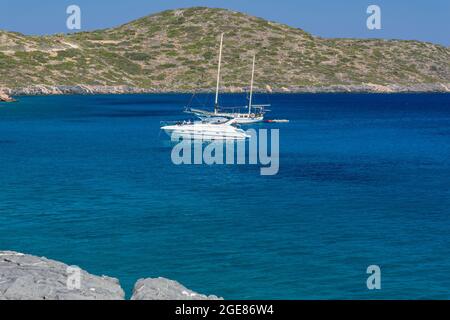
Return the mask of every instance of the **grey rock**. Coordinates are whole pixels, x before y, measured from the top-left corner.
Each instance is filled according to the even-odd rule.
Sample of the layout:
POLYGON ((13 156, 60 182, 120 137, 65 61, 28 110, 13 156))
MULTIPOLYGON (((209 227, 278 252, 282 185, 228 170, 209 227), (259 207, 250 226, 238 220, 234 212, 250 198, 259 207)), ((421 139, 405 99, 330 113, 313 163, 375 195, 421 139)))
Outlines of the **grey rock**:
POLYGON ((0 102, 13 102, 16 101, 12 98, 6 93, 1 90, 0 91, 0 102))
POLYGON ((124 299, 124 292, 117 279, 104 276, 98 276, 92 275, 80 269, 80 285, 79 289, 68 284, 68 276, 73 273, 66 264, 45 258, 33 256, 11 251, 0 251, 0 300, 113 300, 120 300, 124 299))
MULTIPOLYGON (((68 281, 73 272, 73 267, 60 262, 41 257, 10 251, 0 251, 0 300, 123 300, 125 295, 117 279, 104 276, 96 276, 78 268, 80 275, 79 288, 73 288, 73 283, 68 281)), ((176 281, 163 278, 145 278, 136 282, 131 300, 219 300, 224 299, 213 295, 207 296, 188 289, 176 281)))
POLYGON ((188 289, 179 283, 175 281, 160 277, 158 278, 151 278, 141 279, 136 282, 131 300, 222 300, 224 299, 213 295, 208 296, 200 294, 188 289))

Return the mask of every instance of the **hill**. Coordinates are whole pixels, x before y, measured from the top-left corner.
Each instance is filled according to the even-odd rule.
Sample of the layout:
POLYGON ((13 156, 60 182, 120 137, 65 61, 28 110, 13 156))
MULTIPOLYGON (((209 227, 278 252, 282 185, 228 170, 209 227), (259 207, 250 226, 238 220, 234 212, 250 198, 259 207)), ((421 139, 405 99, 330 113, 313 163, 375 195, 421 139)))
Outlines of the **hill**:
POLYGON ((140 91, 174 91, 213 90, 215 82, 219 34, 225 32, 224 44, 222 84, 227 91, 238 91, 246 88, 249 84, 252 54, 257 54, 256 87, 260 90, 291 91, 326 90, 333 87, 336 91, 358 88, 377 91, 399 91, 403 88, 419 88, 448 91, 450 87, 450 49, 436 44, 414 41, 363 39, 327 39, 314 36, 300 29, 227 10, 197 7, 193 8, 166 11, 139 19, 115 28, 64 35, 60 34, 48 36, 27 36, 12 32, 0 31, 0 86, 8 92, 42 92, 54 86, 69 90, 73 86, 86 91, 98 87, 114 87, 118 90, 140 91))

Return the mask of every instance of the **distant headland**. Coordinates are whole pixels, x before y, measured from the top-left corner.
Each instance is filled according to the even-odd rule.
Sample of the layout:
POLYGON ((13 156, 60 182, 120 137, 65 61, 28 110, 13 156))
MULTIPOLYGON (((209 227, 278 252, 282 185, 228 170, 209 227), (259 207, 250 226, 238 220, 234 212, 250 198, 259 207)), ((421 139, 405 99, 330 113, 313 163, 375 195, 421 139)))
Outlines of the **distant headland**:
POLYGON ((262 92, 450 92, 450 49, 441 45, 416 41, 369 39, 329 39, 314 36, 300 29, 229 10, 197 7, 166 11, 139 19, 115 28, 69 34, 58 34, 46 36, 28 36, 14 32, 0 31, 0 91, 7 95, 132 93, 214 91, 218 38, 221 32, 225 32, 223 59, 222 90, 226 92, 241 92, 247 89, 250 77, 252 56, 256 53, 257 67, 255 82, 256 90, 262 92))

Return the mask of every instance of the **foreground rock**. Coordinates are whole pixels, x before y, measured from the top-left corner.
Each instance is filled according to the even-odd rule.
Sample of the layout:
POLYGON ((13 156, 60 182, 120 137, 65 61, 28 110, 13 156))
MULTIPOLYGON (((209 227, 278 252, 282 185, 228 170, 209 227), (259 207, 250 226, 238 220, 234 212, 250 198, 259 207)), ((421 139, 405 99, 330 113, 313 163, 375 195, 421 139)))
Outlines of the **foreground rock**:
POLYGON ((160 277, 161 278, 150 278, 138 280, 134 288, 131 300, 220 300, 224 299, 213 295, 208 296, 197 293, 190 290, 185 287, 178 282, 160 277))
POLYGON ((90 300, 94 299, 107 300, 120 300, 124 299, 124 292, 117 279, 104 276, 94 276, 81 269, 80 288, 76 289, 73 285, 68 285, 68 275, 73 274, 73 269, 68 269, 69 265, 42 257, 42 258, 10 251, 0 251, 0 300, 90 300))
POLYGON ((6 102, 13 102, 16 101, 7 94, 1 91, 0 92, 0 103, 1 101, 6 102))
MULTIPOLYGON (((104 276, 96 276, 78 268, 43 257, 39 257, 11 251, 0 251, 0 300, 123 300, 125 295, 117 279, 104 276), (79 272, 80 277, 76 277, 79 272)), ((139 280, 135 285, 132 300, 214 300, 223 299, 212 295, 208 296, 191 291, 175 281, 163 278, 148 278, 139 280)))

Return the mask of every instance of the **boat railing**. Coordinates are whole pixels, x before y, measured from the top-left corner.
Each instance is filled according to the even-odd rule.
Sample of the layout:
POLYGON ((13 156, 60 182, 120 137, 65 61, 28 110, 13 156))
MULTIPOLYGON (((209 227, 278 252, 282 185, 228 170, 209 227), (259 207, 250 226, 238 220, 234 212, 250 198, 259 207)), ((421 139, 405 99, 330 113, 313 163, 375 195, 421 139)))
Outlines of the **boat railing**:
MULTIPOLYGON (((247 113, 248 111, 248 106, 243 106, 239 107, 221 107, 220 110, 231 110, 231 113, 247 113)), ((260 104, 256 105, 251 105, 252 109, 255 109, 255 111, 251 113, 263 113, 266 111, 265 108, 270 106, 270 104, 260 104)))
POLYGON ((179 120, 177 121, 160 121, 160 125, 162 126, 175 125, 192 124, 195 122, 191 120, 179 120))

